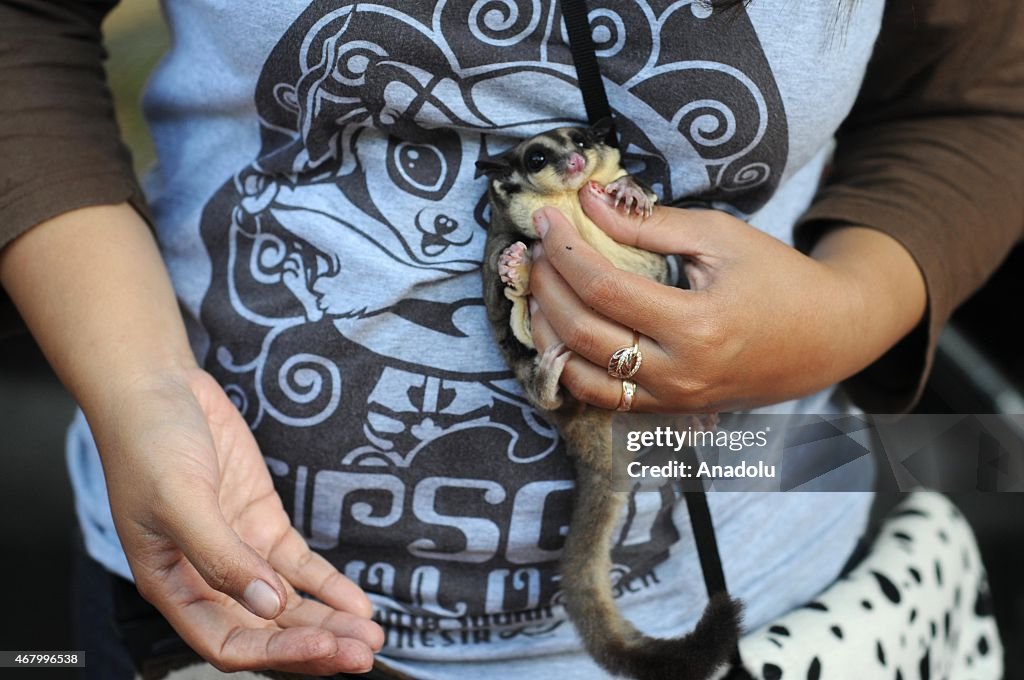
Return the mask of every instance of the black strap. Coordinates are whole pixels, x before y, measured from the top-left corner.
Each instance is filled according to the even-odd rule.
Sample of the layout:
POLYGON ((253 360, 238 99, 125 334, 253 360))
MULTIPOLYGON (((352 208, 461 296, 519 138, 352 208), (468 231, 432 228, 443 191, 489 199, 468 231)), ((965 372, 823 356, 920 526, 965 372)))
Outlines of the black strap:
MULTIPOLYGON (((709 598, 719 593, 728 594, 728 591, 707 498, 706 491, 683 491, 697 548, 706 589, 709 598)), ((744 668, 738 646, 733 649, 731 661, 733 668, 738 670, 744 668)))
MULTIPOLYGON (((707 493, 698 479, 684 480, 683 492, 696 545, 706 590, 709 598, 720 593, 729 594, 725 578, 710 509, 707 500, 707 493)), ((726 680, 738 680, 744 677, 744 671, 738 645, 733 649, 731 661, 733 672, 726 676, 726 680)), ((699 465, 698 455, 692 447, 682 449, 681 454, 687 464, 696 470, 699 465)))
MULTIPOLYGON (((729 595, 711 514, 707 499, 707 493, 699 480, 686 480, 683 485, 683 493, 696 545, 708 599, 717 594, 729 595)), ((731 652, 731 671, 724 680, 741 680, 747 677, 737 644, 731 652)), ((687 464, 696 470, 699 463, 697 453, 691 446, 681 452, 687 464)))
POLYGON ((707 501, 706 492, 700 491, 683 491, 697 548, 707 592, 709 598, 717 593, 728 593, 710 511, 707 501))
POLYGON ((611 124, 605 142, 618 148, 618 138, 611 109, 603 83, 592 38, 587 6, 585 0, 562 0, 562 10, 579 85, 588 119, 591 124, 607 119, 611 124))

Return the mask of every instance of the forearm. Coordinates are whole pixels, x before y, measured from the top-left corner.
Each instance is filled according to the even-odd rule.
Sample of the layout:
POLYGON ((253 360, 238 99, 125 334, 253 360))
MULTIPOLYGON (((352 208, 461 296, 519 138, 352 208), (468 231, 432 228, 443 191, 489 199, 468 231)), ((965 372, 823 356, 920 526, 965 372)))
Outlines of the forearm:
POLYGON ((928 295, 927 314, 914 329, 879 360, 845 383, 848 393, 863 408, 887 414, 908 411, 922 391, 940 332, 955 308, 984 282, 1024 233, 1024 187, 1017 177, 1024 159, 1024 8, 1013 0, 969 4, 950 0, 928 0, 912 3, 887 3, 881 32, 857 104, 840 130, 828 180, 794 234, 798 246, 804 251, 836 225, 862 225, 889 234, 910 252, 923 274, 928 295))
POLYGON ((99 416, 95 411, 119 398, 133 384, 151 377, 195 365, 171 284, 149 228, 134 209, 126 204, 78 209, 34 227, 0 251, 0 280, 58 376, 90 417, 99 416))
POLYGON ((923 275, 910 253, 892 236, 871 228, 849 226, 832 229, 818 242, 811 253, 811 257, 829 268, 846 282, 844 286, 851 322, 845 332, 837 336, 841 344, 834 348, 841 373, 848 377, 868 366, 890 349, 920 322, 925 313, 927 298, 923 275))

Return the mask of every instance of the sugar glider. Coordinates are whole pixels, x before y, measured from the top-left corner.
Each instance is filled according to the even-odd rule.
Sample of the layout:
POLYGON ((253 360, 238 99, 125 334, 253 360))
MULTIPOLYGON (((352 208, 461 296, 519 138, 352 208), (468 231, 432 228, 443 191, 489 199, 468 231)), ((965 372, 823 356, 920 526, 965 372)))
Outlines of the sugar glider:
POLYGON ((647 637, 621 616, 613 600, 611 577, 611 534, 617 522, 625 495, 611 490, 612 412, 580 403, 559 388, 559 376, 572 353, 560 344, 539 355, 533 344, 528 308, 530 260, 528 243, 539 238, 531 221, 534 211, 545 206, 557 207, 579 228, 581 237, 618 267, 665 283, 669 273, 664 256, 617 243, 603 232, 582 211, 577 192, 590 180, 599 183, 627 209, 648 217, 657 198, 621 168, 619 151, 605 142, 609 125, 601 123, 589 128, 559 128, 526 140, 499 157, 478 161, 477 167, 488 176, 491 214, 483 266, 485 304, 495 336, 509 364, 531 400, 559 430, 576 470, 573 510, 561 560, 562 586, 567 611, 590 655, 609 672, 644 680, 695 680, 707 678, 728 659, 739 633, 740 604, 725 595, 713 596, 695 630, 677 639, 647 637))

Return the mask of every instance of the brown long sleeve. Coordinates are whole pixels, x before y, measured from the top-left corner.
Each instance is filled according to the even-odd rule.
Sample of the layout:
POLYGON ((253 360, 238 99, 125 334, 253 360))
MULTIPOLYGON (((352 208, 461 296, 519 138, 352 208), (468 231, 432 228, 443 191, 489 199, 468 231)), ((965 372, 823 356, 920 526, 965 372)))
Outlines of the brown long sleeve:
MULTIPOLYGON (((3 0, 0 4, 0 198, 0 248, 31 227, 59 214, 81 207, 129 201, 145 216, 145 200, 136 182, 129 153, 121 142, 103 67, 104 52, 100 32, 101 21, 118 0, 3 0)), ((11 328, 18 319, 7 297, 0 292, 0 332, 11 328)))
POLYGON ((797 231, 797 244, 806 250, 823 231, 838 225, 860 225, 879 229, 900 241, 914 257, 925 277, 929 307, 924 322, 878 361, 845 383, 853 399, 868 412, 898 413, 909 409, 919 398, 933 358, 938 335, 957 305, 983 284, 1024 234, 1024 6, 1017 0, 993 0, 982 3, 934 0, 927 2, 888 2, 877 46, 856 106, 840 131, 831 176, 797 231))

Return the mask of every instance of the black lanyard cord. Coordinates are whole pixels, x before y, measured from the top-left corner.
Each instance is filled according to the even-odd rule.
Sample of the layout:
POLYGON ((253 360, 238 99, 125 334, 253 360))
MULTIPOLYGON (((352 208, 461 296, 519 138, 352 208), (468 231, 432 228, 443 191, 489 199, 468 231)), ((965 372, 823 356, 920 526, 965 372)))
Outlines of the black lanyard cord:
POLYGON ((612 112, 603 83, 592 38, 587 6, 585 0, 563 0, 561 5, 579 85, 588 119, 591 125, 606 119, 612 124, 605 142, 618 148, 618 139, 615 129, 612 112))

